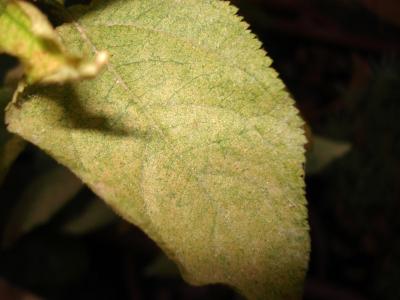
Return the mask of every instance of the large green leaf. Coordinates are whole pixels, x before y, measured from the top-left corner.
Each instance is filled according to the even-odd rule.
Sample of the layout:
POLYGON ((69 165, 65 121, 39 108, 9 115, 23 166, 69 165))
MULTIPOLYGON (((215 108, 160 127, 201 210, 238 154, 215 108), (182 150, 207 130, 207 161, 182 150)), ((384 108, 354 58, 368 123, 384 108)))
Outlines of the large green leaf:
POLYGON ((121 1, 95 1, 87 11, 83 7, 70 11, 75 21, 58 29, 61 37, 74 53, 94 53, 99 49, 108 49, 111 59, 106 71, 92 81, 47 89, 31 88, 22 97, 21 107, 10 106, 7 117, 9 129, 36 144, 72 170, 123 217, 142 228, 178 265, 185 279, 194 284, 224 283, 234 287, 250 299, 287 299, 300 298, 308 258, 309 242, 304 193, 303 169, 305 140, 300 117, 276 72, 270 67, 271 61, 260 47, 260 43, 235 14, 237 10, 226 2, 211 0, 153 0, 121 1))

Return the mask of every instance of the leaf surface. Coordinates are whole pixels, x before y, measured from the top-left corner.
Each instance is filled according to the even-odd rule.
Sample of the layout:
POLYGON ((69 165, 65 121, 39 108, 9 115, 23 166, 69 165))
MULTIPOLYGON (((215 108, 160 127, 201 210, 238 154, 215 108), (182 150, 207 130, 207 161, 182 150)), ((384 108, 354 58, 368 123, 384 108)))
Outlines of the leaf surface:
POLYGON ((194 284, 223 283, 232 286, 250 299, 290 299, 301 298, 303 281, 308 260, 309 242, 304 193, 303 169, 305 140, 300 117, 276 72, 270 67, 271 61, 261 49, 261 43, 248 31, 248 26, 235 15, 237 10, 226 2, 199 0, 166 0, 110 1, 95 1, 89 9, 79 7, 70 11, 75 21, 59 28, 59 34, 72 52, 94 54, 100 49, 107 49, 111 58, 106 70, 94 80, 44 90, 33 87, 24 93, 21 108, 10 106, 7 118, 10 130, 38 145, 72 170, 123 217, 142 228, 177 263, 184 278, 194 284))

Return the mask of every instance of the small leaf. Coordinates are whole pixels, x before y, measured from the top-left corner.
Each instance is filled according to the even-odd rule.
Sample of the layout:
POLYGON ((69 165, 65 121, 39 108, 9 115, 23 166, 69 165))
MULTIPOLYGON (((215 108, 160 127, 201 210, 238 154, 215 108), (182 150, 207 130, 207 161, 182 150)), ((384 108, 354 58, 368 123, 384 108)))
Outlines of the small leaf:
POLYGON ((179 278, 179 271, 175 263, 169 259, 165 255, 159 254, 151 263, 146 267, 145 272, 144 270, 146 276, 153 277, 174 278, 179 278))
POLYGON ((7 131, 3 121, 4 119, 4 111, 6 106, 10 101, 12 97, 12 93, 9 89, 5 88, 0 88, 0 118, 2 122, 0 124, 0 186, 9 169, 12 164, 25 147, 25 142, 19 137, 8 132, 7 131))
POLYGON ((313 144, 311 150, 307 154, 306 173, 310 175, 320 172, 332 162, 336 159, 341 157, 351 150, 351 145, 350 143, 336 141, 315 135, 313 138, 313 144))
POLYGON ((224 283, 233 287, 250 299, 288 299, 301 298, 303 282, 308 261, 309 239, 305 205, 303 171, 305 138, 300 117, 276 72, 270 67, 271 61, 260 48, 261 44, 235 14, 237 10, 226 2, 213 0, 133 0, 93 1, 88 9, 82 6, 70 11, 75 21, 58 28, 60 35, 73 52, 96 53, 97 49, 107 49, 111 58, 108 68, 93 80, 61 87, 31 88, 21 97, 21 107, 10 105, 7 117, 9 128, 40 147, 72 170, 123 217, 142 228, 177 264, 184 278, 194 284, 224 283))
POLYGON ((4 33, 0 37, 0 53, 3 52, 18 57, 25 68, 28 83, 33 83, 37 82, 46 83, 60 83, 68 81, 94 77, 108 60, 108 55, 104 52, 99 52, 92 63, 83 59, 69 55, 64 49, 58 36, 45 16, 34 6, 28 2, 15 0, 0 0, 0 32, 4 33))
POLYGON ((72 219, 65 223, 63 227, 63 231, 70 234, 79 235, 87 234, 93 231, 108 225, 117 220, 117 217, 113 211, 101 200, 96 198, 91 200, 87 207, 81 212, 72 219))
POLYGON ((5 231, 3 243, 7 247, 22 236, 38 226, 42 225, 49 221, 66 203, 76 195, 83 185, 79 179, 66 169, 62 167, 57 167, 34 179, 22 194, 13 210, 5 231))

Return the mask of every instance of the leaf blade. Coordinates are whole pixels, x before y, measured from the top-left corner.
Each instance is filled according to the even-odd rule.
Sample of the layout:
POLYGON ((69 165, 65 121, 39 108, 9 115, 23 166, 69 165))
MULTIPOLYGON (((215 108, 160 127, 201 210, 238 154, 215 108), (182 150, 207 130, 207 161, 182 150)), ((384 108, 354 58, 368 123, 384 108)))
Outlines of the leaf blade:
POLYGON ((282 83, 256 40, 234 14, 236 10, 224 2, 211 1, 161 1, 96 1, 89 11, 79 8, 72 12, 78 21, 59 29, 60 34, 73 51, 95 52, 99 47, 106 48, 112 55, 106 71, 93 81, 40 91, 27 91, 22 109, 11 108, 8 114, 11 129, 41 147, 70 168, 123 217, 139 226, 148 234, 177 262, 184 277, 193 284, 224 283, 233 286, 251 299, 279 299, 300 297, 309 248, 303 187, 304 136, 300 127, 302 123, 282 83), (34 135, 41 128, 52 129, 48 135, 34 135))

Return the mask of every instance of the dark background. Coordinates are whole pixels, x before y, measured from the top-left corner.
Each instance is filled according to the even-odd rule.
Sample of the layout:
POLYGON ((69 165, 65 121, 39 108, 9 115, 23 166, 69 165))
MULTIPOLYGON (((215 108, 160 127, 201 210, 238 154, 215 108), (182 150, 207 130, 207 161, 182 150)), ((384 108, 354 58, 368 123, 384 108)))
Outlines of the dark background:
MULTIPOLYGON (((308 125, 307 130, 309 138, 308 150, 313 149, 317 136, 350 144, 351 149, 320 170, 306 176, 308 204, 312 243, 311 261, 305 287, 304 300, 341 299, 345 300, 372 299, 400 299, 400 107, 400 2, 396 0, 234 0, 241 13, 263 43, 308 125)), ((39 297, 52 299, 241 299, 226 287, 190 287, 182 281, 173 266, 163 257, 155 244, 136 228, 115 217, 84 234, 68 234, 62 229, 69 220, 80 214, 97 199, 86 187, 45 222, 0 251, 0 299, 35 299, 39 297)), ((59 166, 33 146, 28 146, 13 166, 0 190, 0 231, 2 241, 17 203, 34 176, 40 176, 59 166)), ((16 62, 9 57, 0 56, 0 80, 16 62)), ((45 12, 51 13, 51 8, 41 5, 45 12)))

